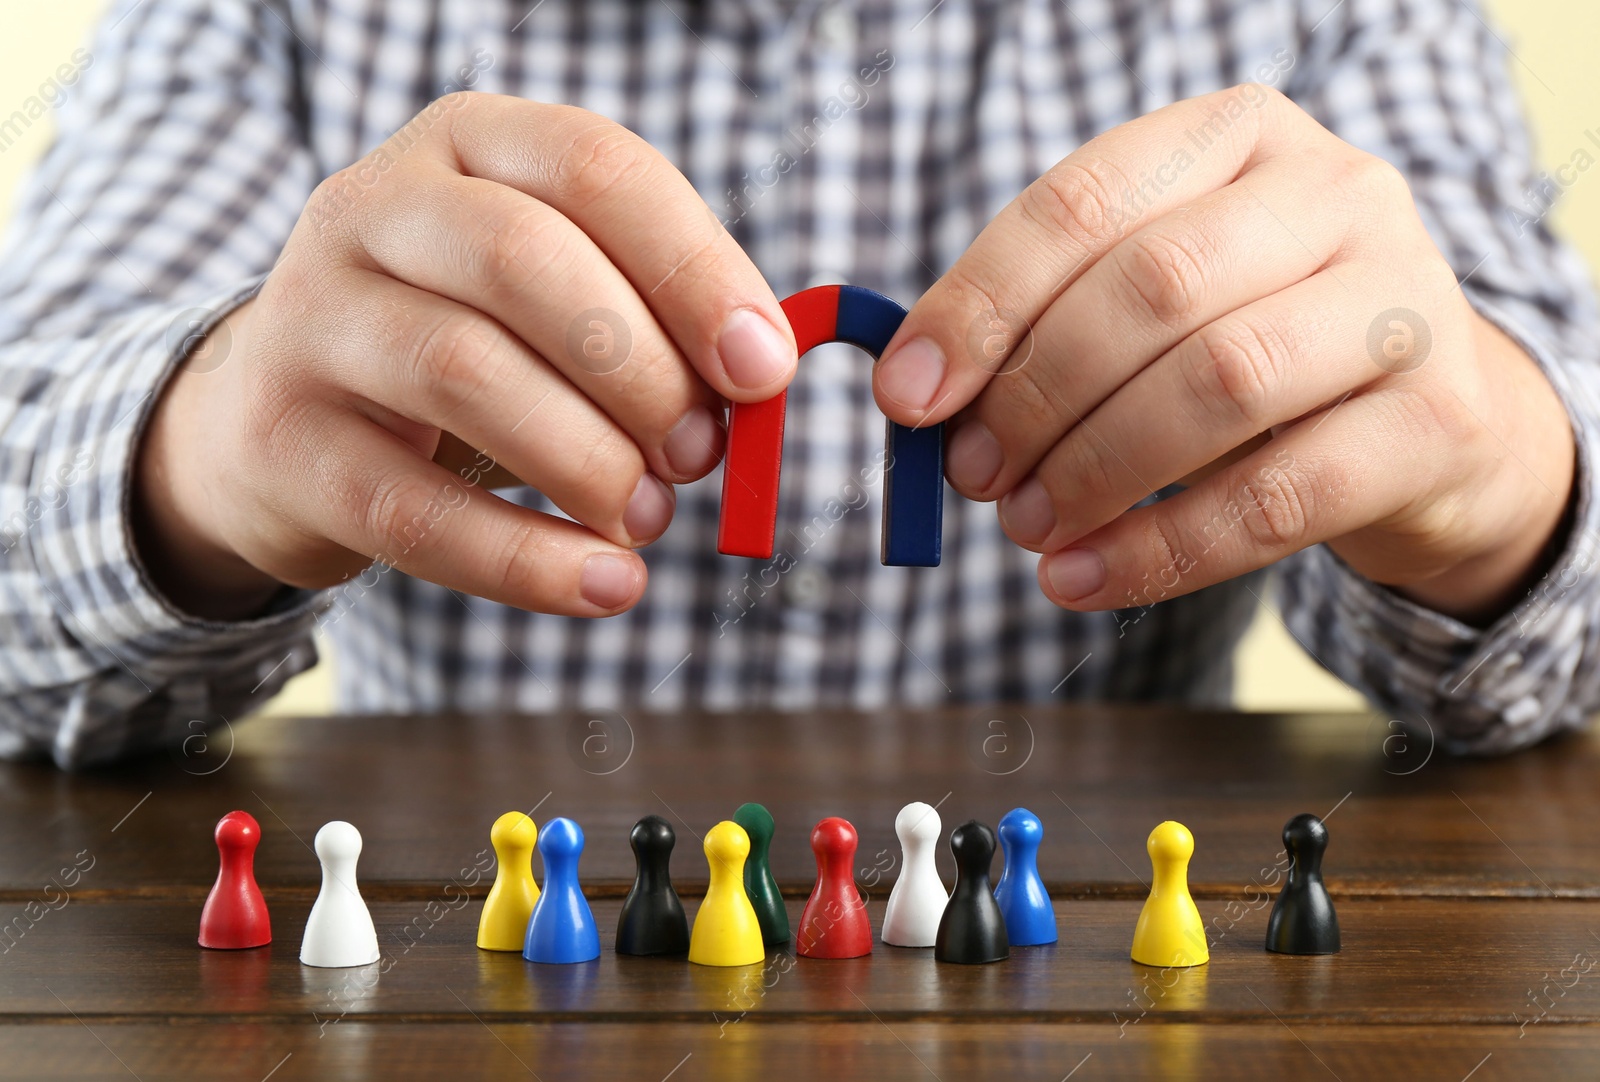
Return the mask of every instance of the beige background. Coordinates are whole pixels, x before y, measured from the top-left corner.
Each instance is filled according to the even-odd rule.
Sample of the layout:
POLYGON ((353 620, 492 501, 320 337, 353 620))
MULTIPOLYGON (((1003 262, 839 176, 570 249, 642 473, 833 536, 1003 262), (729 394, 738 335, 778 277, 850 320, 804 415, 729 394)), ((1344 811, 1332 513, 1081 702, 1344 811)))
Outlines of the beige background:
MULTIPOLYGON (((1600 5, 1593 0, 1488 0, 1503 36, 1514 51, 1513 70, 1532 118, 1543 161, 1548 168, 1568 162, 1590 128, 1600 130, 1600 79, 1594 78, 1594 51, 1600 40, 1600 5)), ((4 34, 0 34, 0 117, 8 115, 78 46, 103 4, 103 0, 53 0, 49 3, 10 1, 4 34)), ((1271 610, 1260 612, 1241 650, 1237 694, 1240 705, 1248 709, 1307 709, 1358 706, 1361 700, 1347 687, 1326 674, 1297 648, 1271 610)), ((1600 265, 1600 171, 1585 176, 1563 196, 1551 220, 1584 250, 1592 265, 1600 265)), ((49 118, 33 125, 24 138, 0 153, 0 222, 9 217, 13 190, 23 172, 49 141, 49 118)), ((272 705, 271 712, 320 713, 328 702, 328 663, 294 681, 272 705)))

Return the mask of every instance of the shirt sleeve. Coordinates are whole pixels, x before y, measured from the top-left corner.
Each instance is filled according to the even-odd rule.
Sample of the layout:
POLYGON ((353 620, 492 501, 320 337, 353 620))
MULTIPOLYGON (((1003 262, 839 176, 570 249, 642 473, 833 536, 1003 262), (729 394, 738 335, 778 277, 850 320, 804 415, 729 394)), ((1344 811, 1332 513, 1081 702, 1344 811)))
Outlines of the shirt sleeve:
POLYGON ((295 40, 277 0, 115 0, 90 41, 57 70, 47 101, 25 103, 23 115, 55 109, 57 140, 21 189, 0 263, 0 598, 0 756, 50 758, 68 768, 167 743, 179 751, 196 732, 236 717, 316 661, 310 636, 318 596, 287 589, 266 615, 241 623, 215 623, 186 617, 155 592, 130 541, 129 504, 132 456, 153 402, 190 345, 260 286, 317 181, 298 110, 295 40))
POLYGON ((1600 520, 1595 454, 1600 433, 1600 321, 1588 272, 1577 255, 1549 232, 1545 216, 1576 173, 1578 155, 1600 154, 1600 147, 1551 148, 1563 168, 1537 173, 1508 64, 1519 63, 1474 0, 1351 0, 1336 6, 1313 0, 1303 16, 1300 57, 1285 90, 1340 137, 1393 163, 1407 176, 1423 219, 1476 310, 1509 334, 1539 364, 1566 406, 1579 448, 1572 508, 1551 570, 1519 605, 1487 629, 1478 629, 1422 607, 1358 575, 1320 545, 1283 563, 1280 594, 1287 627, 1318 661, 1409 727, 1426 728, 1450 751, 1482 754, 1510 751, 1582 723, 1600 704, 1600 582, 1594 573, 1600 520))

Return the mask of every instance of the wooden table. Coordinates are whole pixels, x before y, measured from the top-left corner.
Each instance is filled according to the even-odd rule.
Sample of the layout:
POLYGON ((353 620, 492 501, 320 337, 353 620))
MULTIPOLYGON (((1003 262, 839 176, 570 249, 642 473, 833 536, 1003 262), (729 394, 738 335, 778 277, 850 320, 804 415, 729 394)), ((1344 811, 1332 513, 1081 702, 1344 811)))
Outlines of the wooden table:
POLYGON ((1036 706, 862 715, 467 717, 259 720, 114 769, 69 776, 37 764, 0 767, 0 1077, 60 1079, 536 1078, 993 1079, 1504 1079, 1596 1077, 1600 1026, 1600 738, 1574 737, 1501 761, 1457 761, 1372 717, 1202 715, 1155 708, 1057 709, 1036 706), (659 812, 678 827, 674 874, 691 914, 707 877, 697 837, 747 799, 766 803, 779 823, 772 859, 795 920, 813 879, 808 830, 820 816, 843 815, 859 828, 858 879, 877 930, 898 860, 892 820, 905 802, 937 803, 946 827, 1027 805, 1046 822, 1040 866, 1056 902, 1062 942, 980 968, 934 964, 929 952, 882 947, 863 959, 823 962, 774 953, 760 969, 720 970, 611 953, 611 933, 633 870, 626 834, 639 816, 659 812), (589 837, 582 870, 606 948, 598 962, 553 968, 474 948, 477 914, 492 877, 488 825, 508 808, 577 818, 589 837), (358 971, 305 969, 295 956, 319 875, 309 841, 325 820, 351 820, 366 839, 359 872, 386 957, 358 971), (1169 973, 1132 964, 1127 952, 1149 873, 1144 838, 1162 818, 1185 822, 1198 840, 1190 881, 1214 942, 1208 966, 1169 973), (1261 949, 1267 912, 1282 870, 1281 826, 1301 810, 1326 817, 1332 840, 1324 865, 1343 927, 1344 953, 1321 958, 1273 956, 1261 949), (198 914, 217 865, 211 832, 220 814, 246 808, 264 827, 257 865, 278 940, 248 952, 202 952, 195 943, 198 914))

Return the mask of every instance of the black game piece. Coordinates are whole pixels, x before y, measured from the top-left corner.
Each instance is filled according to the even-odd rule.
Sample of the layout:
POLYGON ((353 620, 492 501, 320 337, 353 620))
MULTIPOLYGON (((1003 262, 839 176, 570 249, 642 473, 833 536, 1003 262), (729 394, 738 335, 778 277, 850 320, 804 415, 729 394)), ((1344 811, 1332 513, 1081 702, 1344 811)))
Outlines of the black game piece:
POLYGON ((1335 911, 1321 876, 1321 861, 1328 842, 1328 834, 1322 821, 1314 815, 1308 813, 1295 816, 1286 824, 1282 836, 1291 864, 1285 884, 1274 904, 1268 923, 1265 948, 1269 952, 1302 955, 1332 954, 1340 951, 1340 934, 1335 911))
POLYGON ((1009 956, 1009 944, 1003 915, 993 896, 990 869, 996 846, 996 836, 990 828, 974 819, 955 829, 949 843, 957 866, 957 882, 939 924, 935 947, 935 959, 940 962, 979 964, 1002 960, 1009 956))
POLYGON ((637 870, 636 879, 624 901, 618 921, 615 949, 618 954, 652 955, 688 952, 690 939, 688 922, 680 900, 670 880, 669 867, 670 855, 675 844, 675 833, 667 820, 657 815, 648 815, 639 821, 630 832, 630 843, 636 858, 637 870))

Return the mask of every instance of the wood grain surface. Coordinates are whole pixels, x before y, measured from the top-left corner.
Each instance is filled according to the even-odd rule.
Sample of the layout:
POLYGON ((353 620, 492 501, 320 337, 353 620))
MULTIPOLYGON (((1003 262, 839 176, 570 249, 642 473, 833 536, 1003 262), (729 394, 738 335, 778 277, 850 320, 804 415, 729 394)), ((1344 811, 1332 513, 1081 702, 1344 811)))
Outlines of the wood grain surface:
POLYGON ((865 866, 896 857, 893 815, 912 799, 938 805, 946 829, 971 817, 993 824, 1012 806, 1032 808, 1046 825, 1039 866, 1053 893, 1142 898, 1149 870, 1144 841, 1153 825, 1170 817, 1189 825, 1198 841, 1190 878, 1197 896, 1231 896, 1259 881, 1280 856, 1282 824, 1301 810, 1329 816, 1328 882, 1341 896, 1470 895, 1600 897, 1600 848, 1591 841, 1600 813, 1600 739, 1577 735, 1505 760, 1450 760, 1423 735, 1404 738, 1379 717, 1198 714, 1154 708, 1055 709, 990 707, 923 713, 722 716, 297 719, 249 721, 125 767, 68 777, 42 765, 0 765, 0 898, 27 900, 83 850, 96 859, 80 890, 203 896, 215 871, 211 832, 217 818, 236 807, 252 811, 264 828, 257 866, 262 885, 315 891, 319 870, 308 844, 320 824, 339 817, 357 824, 365 840, 360 873, 376 897, 427 897, 479 860, 494 818, 512 808, 575 818, 588 834, 582 880, 594 895, 624 894, 634 872, 627 831, 643 814, 663 814, 678 828, 675 878, 691 890, 707 880, 696 837, 748 799, 765 803, 778 820, 772 865, 786 892, 807 893, 814 873, 808 831, 822 816, 841 815, 857 826, 865 866), (612 734, 595 740, 594 719, 612 734))
POLYGON ((481 1023, 465 1015, 451 1022, 378 1024, 349 1021, 327 1029, 259 1023, 187 1026, 131 1024, 0 1025, 0 1058, 13 1069, 6 1078, 42 1082, 257 1082, 263 1079, 497 1079, 749 1082, 808 1082, 855 1078, 941 1082, 1093 1082, 1169 1079, 1179 1082, 1248 1079, 1282 1082, 1385 1079, 1504 1082, 1592 1078, 1599 1042, 1588 1026, 1532 1029, 1524 1041, 1508 1041, 1501 1027, 1455 1026, 1444 1043, 1431 1027, 1330 1025, 1318 1027, 1236 1024, 1142 1026, 1124 1030, 1114 1025, 1026 1024, 1002 1028, 984 1023, 910 1022, 810 1023, 722 1028, 708 1023, 481 1023))
POLYGON ((244 722, 120 767, 68 776, 41 765, 0 765, 0 1078, 750 1078, 1242 1078, 1593 1078, 1600 1046, 1600 791, 1600 741, 1578 735, 1509 759, 1458 761, 1380 718, 1246 716, 1145 709, 984 708, 878 714, 309 719, 244 722), (808 830, 823 815, 844 815, 861 833, 856 875, 876 931, 899 861, 891 824, 900 805, 918 799, 938 804, 945 828, 1026 805, 1046 824, 1040 866, 1054 896, 1062 941, 986 967, 938 965, 929 952, 876 946, 868 958, 823 962, 774 951, 763 965, 727 971, 613 954, 609 941, 633 868, 626 833, 639 816, 659 812, 678 828, 673 873, 692 916, 707 877, 699 836, 747 799, 765 802, 779 822, 772 859, 795 920, 814 876, 808 830), (474 948, 477 914, 494 873, 487 827, 508 808, 577 818, 589 838, 581 869, 607 950, 592 964, 546 967, 474 948), (320 873, 309 843, 319 825, 337 817, 356 823, 366 839, 359 872, 385 952, 379 964, 354 970, 310 970, 295 955, 320 873), (1190 877, 1212 940, 1212 962, 1191 971, 1149 970, 1126 957, 1149 875, 1144 838, 1165 817, 1186 822, 1198 841, 1190 877), (1326 816, 1332 841, 1324 865, 1340 914, 1345 950, 1332 958, 1284 958, 1261 949, 1268 908, 1283 875, 1281 825, 1300 810, 1326 816), (272 910, 275 944, 252 952, 207 952, 194 945, 200 906, 217 866, 210 830, 232 808, 251 810, 264 828, 257 874, 272 910))
MULTIPOLYGON (((931 950, 888 947, 877 940, 884 899, 868 902, 875 938, 871 955, 846 961, 800 958, 774 950, 760 966, 721 968, 690 965, 684 957, 625 957, 610 950, 620 903, 608 898, 593 905, 604 948, 599 960, 575 965, 532 965, 515 953, 479 951, 473 944, 481 901, 431 919, 423 902, 372 904, 384 957, 372 966, 332 971, 301 966, 296 958, 309 904, 296 900, 273 904, 275 943, 249 952, 199 951, 195 905, 145 900, 74 903, 40 921, 6 953, 0 971, 0 1016, 133 1020, 227 1016, 304 1022, 348 1015, 418 1021, 465 1012, 495 1021, 580 1020, 694 1021, 748 1014, 761 1020, 966 1019, 1111 1023, 1161 1021, 1432 1024, 1518 1023, 1548 1007, 1542 1024, 1600 1023, 1600 939, 1593 930, 1594 904, 1582 901, 1411 899, 1349 900, 1338 906, 1345 947, 1338 956, 1277 956, 1262 949, 1268 908, 1242 906, 1239 920, 1227 920, 1224 902, 1200 902, 1211 933, 1212 961, 1191 969, 1154 969, 1127 957, 1141 903, 1121 900, 1057 901, 1059 944, 1015 949, 1006 961, 977 966, 935 963, 931 950)), ((797 924, 802 902, 790 900, 791 921, 797 924)))

